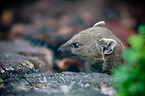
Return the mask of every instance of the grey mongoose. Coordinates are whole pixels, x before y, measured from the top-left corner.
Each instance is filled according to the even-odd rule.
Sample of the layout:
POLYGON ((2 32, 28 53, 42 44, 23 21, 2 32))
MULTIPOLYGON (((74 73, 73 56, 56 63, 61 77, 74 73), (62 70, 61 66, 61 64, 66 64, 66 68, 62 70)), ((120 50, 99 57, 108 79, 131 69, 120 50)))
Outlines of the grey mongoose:
POLYGON ((110 30, 104 27, 105 26, 105 22, 103 21, 101 21, 97 23, 92 27, 82 31, 75 35, 69 40, 64 44, 58 48, 58 52, 59 51, 68 55, 77 57, 84 60, 88 61, 88 69, 87 67, 88 72, 98 72, 103 73, 112 74, 113 69, 120 65, 123 61, 121 54, 124 49, 124 47, 120 40, 114 35, 112 33, 110 30))

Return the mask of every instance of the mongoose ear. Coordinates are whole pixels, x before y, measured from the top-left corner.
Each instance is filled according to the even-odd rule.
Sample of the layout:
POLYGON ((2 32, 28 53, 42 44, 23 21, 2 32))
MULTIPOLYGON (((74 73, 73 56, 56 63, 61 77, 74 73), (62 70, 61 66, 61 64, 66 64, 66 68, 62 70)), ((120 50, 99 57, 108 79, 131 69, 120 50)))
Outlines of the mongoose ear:
POLYGON ((117 43, 114 39, 101 38, 99 41, 98 45, 98 49, 101 54, 101 55, 106 54, 110 54, 114 51, 113 50, 117 43))
POLYGON ((93 27, 104 27, 105 26, 105 22, 104 21, 100 21, 96 23, 93 27))

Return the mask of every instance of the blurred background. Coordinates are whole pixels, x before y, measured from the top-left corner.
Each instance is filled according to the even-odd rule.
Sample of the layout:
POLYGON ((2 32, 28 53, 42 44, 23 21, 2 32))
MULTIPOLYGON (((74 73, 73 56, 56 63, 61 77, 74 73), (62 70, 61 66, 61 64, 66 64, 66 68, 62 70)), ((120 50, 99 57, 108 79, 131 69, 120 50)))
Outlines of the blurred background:
MULTIPOLYGON (((137 31, 138 26, 145 23, 145 11, 144 13, 145 7, 143 1, 135 0, 2 0, 0 3, 0 40, 3 41, 8 40, 12 41, 17 39, 18 40, 25 40, 30 41, 33 45, 37 45, 41 46, 46 47, 51 50, 54 54, 52 64, 53 62, 53 69, 56 72, 69 71, 73 71, 77 72, 82 71, 82 63, 83 61, 75 59, 71 59, 67 57, 59 55, 56 50, 58 47, 69 39, 75 34, 94 25, 98 21, 102 20, 106 22, 105 26, 111 30, 123 43, 127 47, 129 47, 128 41, 128 37, 134 34, 138 34, 137 31)), ((5 47, 5 45, 1 45, 0 48, 5 47)), ((13 43, 12 45, 8 47, 14 47, 13 43)), ((22 42, 20 46, 24 44, 22 42)), ((25 48, 26 46, 22 46, 25 48)))

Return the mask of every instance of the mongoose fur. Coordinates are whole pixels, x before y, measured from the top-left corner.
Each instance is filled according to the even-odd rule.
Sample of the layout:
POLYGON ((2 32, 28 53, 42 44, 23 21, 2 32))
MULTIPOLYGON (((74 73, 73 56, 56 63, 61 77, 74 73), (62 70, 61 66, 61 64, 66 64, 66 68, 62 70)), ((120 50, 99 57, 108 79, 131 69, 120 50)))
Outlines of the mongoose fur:
POLYGON ((66 43, 59 47, 58 51, 61 51, 62 53, 66 53, 66 54, 71 56, 75 56, 84 60, 88 61, 89 63, 89 69, 88 67, 89 72, 96 72, 112 74, 113 69, 118 66, 123 62, 121 54, 124 49, 124 47, 120 40, 115 36, 114 36, 110 30, 104 27, 105 26, 105 22, 103 21, 101 21, 97 23, 92 27, 82 31, 75 35, 68 41, 66 43))

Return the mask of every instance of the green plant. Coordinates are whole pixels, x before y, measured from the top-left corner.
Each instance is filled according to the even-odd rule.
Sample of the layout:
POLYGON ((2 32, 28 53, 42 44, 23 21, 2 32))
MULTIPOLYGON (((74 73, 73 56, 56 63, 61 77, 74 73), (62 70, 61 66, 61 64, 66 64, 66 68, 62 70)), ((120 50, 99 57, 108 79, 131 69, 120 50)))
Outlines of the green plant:
POLYGON ((0 77, 0 85, 3 81, 0 77))
POLYGON ((139 28, 139 32, 140 34, 135 36, 131 36, 129 40, 131 45, 131 48, 127 49, 123 52, 123 57, 125 61, 125 63, 117 69, 115 70, 114 71, 115 84, 116 86, 117 92, 116 96, 145 96, 145 25, 141 25, 139 28))

